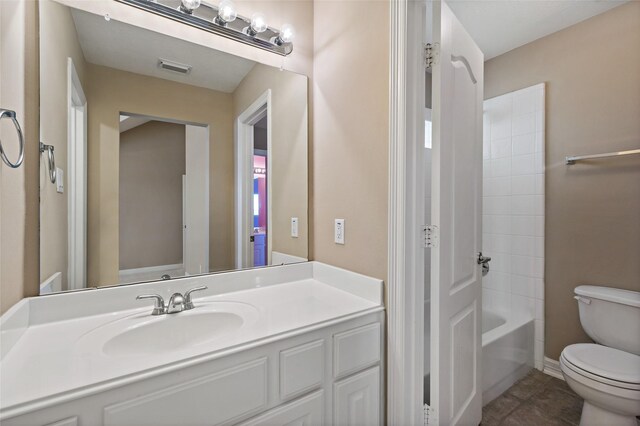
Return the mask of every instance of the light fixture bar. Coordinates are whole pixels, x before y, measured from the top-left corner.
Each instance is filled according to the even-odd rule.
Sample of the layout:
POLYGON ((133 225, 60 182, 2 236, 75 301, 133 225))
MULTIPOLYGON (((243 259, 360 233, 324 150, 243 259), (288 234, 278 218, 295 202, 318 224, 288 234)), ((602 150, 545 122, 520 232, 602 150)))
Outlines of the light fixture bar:
POLYGON ((217 7, 204 2, 190 14, 180 11, 181 0, 117 0, 116 1, 145 10, 194 27, 231 39, 265 50, 284 56, 289 55, 293 50, 293 43, 276 43, 281 31, 269 27, 263 32, 253 35, 247 31, 251 24, 251 19, 238 15, 234 21, 221 25, 215 22, 218 12, 217 7))

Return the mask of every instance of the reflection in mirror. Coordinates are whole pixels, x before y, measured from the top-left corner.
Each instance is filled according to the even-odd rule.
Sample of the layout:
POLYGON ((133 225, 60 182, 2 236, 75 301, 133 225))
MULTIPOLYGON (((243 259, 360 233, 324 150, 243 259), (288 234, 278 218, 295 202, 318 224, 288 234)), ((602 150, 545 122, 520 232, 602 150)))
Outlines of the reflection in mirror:
POLYGON ((126 283, 203 273, 209 271, 209 240, 196 237, 200 235, 208 235, 209 199, 208 189, 209 175, 209 126, 159 120, 151 117, 129 114, 120 114, 119 159, 119 283, 126 283))
MULTIPOLYGON (((52 0, 41 0, 40 6, 40 89, 41 141, 54 147, 57 173, 55 184, 50 182, 48 157, 41 155, 40 174, 41 293, 172 278, 189 275, 302 261, 307 260, 307 78, 200 45, 69 7, 52 0)), ((167 25, 182 25, 169 20, 167 25)))

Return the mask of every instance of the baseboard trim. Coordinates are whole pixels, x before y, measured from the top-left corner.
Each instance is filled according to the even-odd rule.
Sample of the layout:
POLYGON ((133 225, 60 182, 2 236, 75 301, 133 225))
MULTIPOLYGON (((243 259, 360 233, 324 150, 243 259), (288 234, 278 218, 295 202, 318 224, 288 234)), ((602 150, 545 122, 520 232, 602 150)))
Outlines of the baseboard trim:
POLYGON ((553 377, 560 379, 564 381, 564 377, 560 368, 559 361, 546 357, 545 356, 543 366, 543 373, 547 374, 553 377))

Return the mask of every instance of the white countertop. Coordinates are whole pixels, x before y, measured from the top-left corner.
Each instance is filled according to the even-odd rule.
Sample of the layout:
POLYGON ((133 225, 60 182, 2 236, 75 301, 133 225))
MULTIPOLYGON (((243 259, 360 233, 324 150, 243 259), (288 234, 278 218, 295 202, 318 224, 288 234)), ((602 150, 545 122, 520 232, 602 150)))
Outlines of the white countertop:
MULTIPOLYGON (((338 269, 315 263, 315 267, 329 274, 311 274, 310 278, 212 295, 194 299, 196 307, 193 312, 221 302, 233 302, 251 306, 250 321, 238 331, 196 346, 178 347, 168 352, 133 355, 107 355, 100 344, 87 343, 90 331, 124 317, 150 315, 152 305, 148 302, 141 307, 56 320, 48 322, 32 321, 15 340, 0 362, 0 419, 47 406, 54 400, 59 402, 100 391, 144 378, 220 357, 289 335, 301 333, 349 317, 363 315, 383 309, 380 301, 354 294, 354 285, 363 284, 362 275, 353 282, 338 269), (329 283, 333 278, 338 282, 329 283)), ((139 288, 138 295, 146 292, 139 288)), ((130 291, 138 286, 128 286, 130 291)))

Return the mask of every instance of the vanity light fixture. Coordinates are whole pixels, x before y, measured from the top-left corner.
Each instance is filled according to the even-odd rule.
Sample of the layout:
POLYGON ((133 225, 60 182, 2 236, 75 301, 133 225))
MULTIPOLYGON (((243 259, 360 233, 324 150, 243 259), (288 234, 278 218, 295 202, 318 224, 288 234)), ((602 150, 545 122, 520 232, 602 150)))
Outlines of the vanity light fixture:
POLYGON ((295 37, 295 30, 293 26, 289 24, 284 24, 281 29, 279 35, 273 39, 274 43, 280 46, 286 43, 291 43, 295 37))
POLYGON ((216 19, 215 17, 214 21, 217 25, 225 26, 229 23, 234 21, 237 17, 237 12, 235 6, 233 2, 229 0, 224 0, 219 3, 216 19))
POLYGON ((263 33, 268 27, 265 16, 261 13, 255 13, 252 15, 250 27, 249 25, 248 30, 249 35, 254 36, 258 34, 263 33))
POLYGON ((181 0, 181 4, 179 8, 179 10, 183 12, 188 14, 192 14, 194 10, 198 8, 201 4, 201 0, 181 0))
POLYGON ((215 5, 199 0, 117 0, 117 1, 212 33, 263 49, 284 56, 289 55, 293 50, 293 43, 294 31, 291 25, 286 24, 279 30, 269 27, 265 15, 256 12, 250 19, 237 14, 236 5, 230 0, 222 0, 219 4, 215 5))

